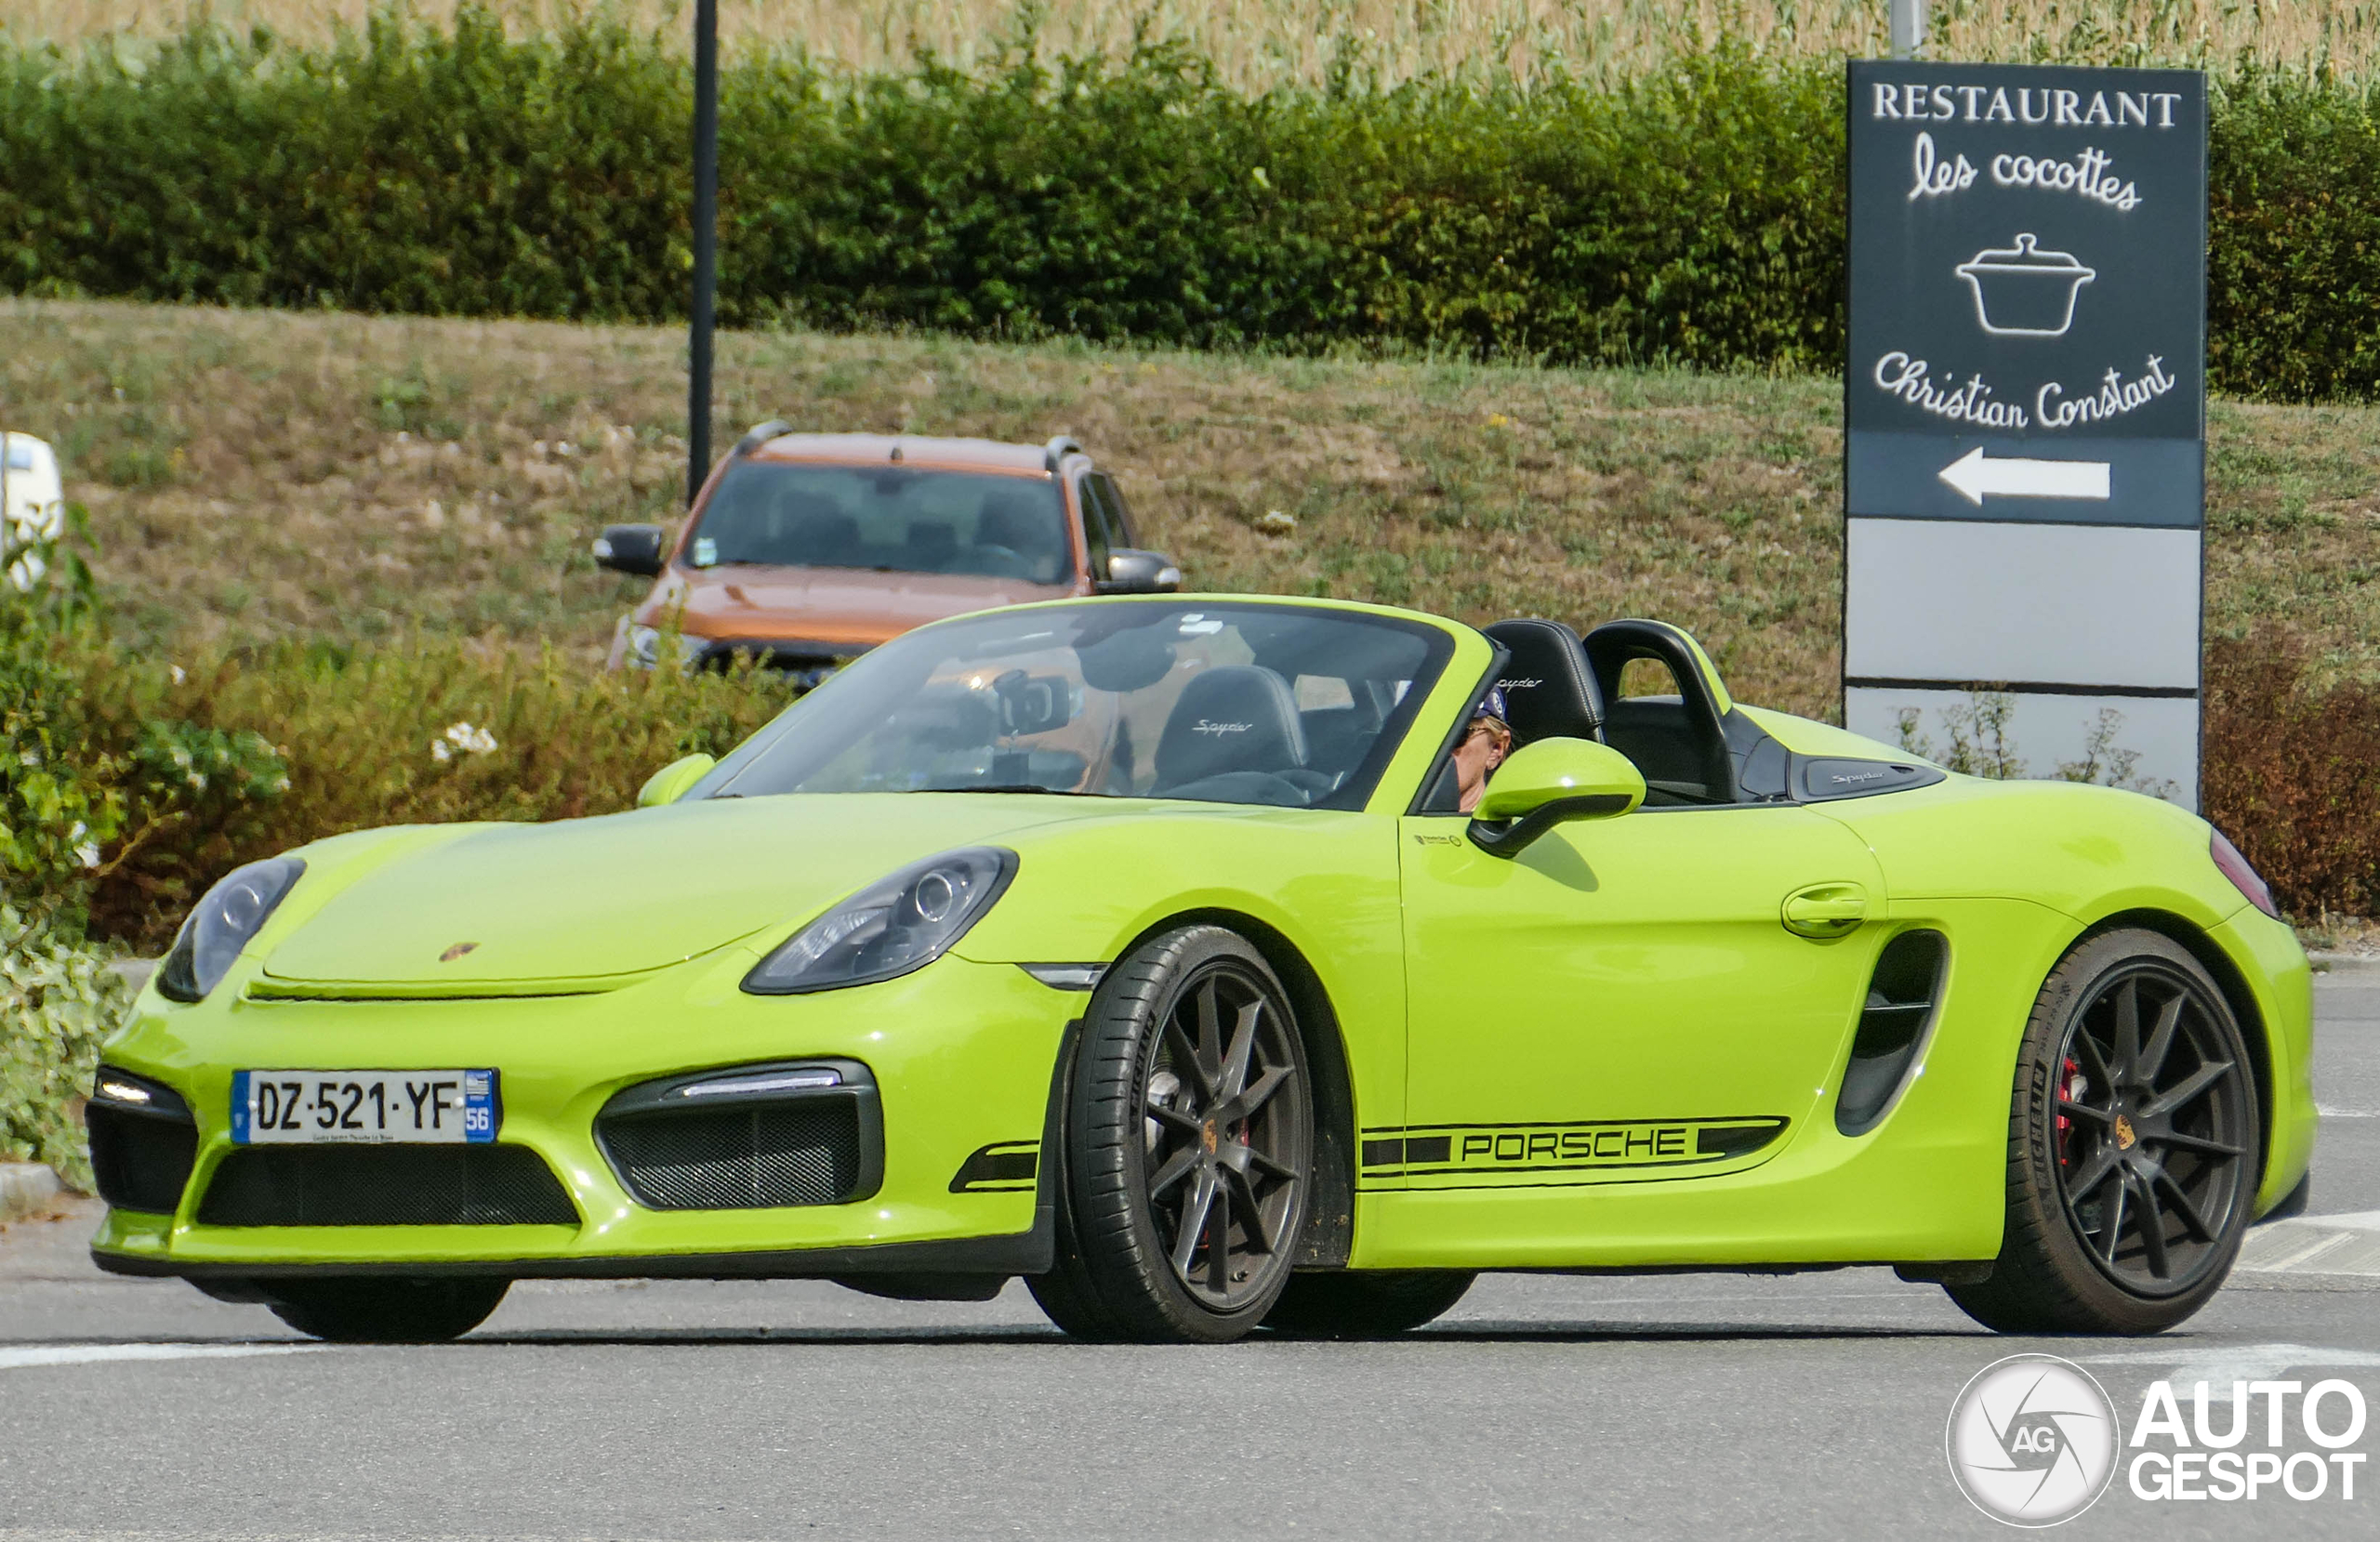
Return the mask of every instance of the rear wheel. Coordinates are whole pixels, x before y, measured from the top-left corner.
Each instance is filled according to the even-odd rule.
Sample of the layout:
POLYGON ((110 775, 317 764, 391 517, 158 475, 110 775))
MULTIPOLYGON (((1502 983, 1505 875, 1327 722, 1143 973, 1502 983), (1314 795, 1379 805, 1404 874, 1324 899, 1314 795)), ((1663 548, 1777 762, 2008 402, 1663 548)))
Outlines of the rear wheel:
POLYGON ((1362 1338, 1391 1337, 1415 1329, 1439 1317, 1461 1300, 1475 1280, 1474 1272, 1455 1271, 1344 1271, 1294 1274, 1264 1322, 1267 1328, 1292 1338, 1362 1338))
POLYGON ((1107 970, 1087 1013, 1066 1116, 1058 1262, 1031 1287, 1060 1328, 1085 1338, 1196 1342, 1230 1342, 1261 1325, 1289 1278, 1290 1260, 1305 1218, 1313 1131, 1310 1095, 1297 1024, 1285 990, 1260 952, 1236 932, 1202 925, 1160 934, 1107 970))
POLYGON ((334 1342, 403 1344, 442 1342, 461 1337, 487 1319, 503 1300, 511 1282, 499 1278, 342 1277, 274 1281, 264 1284, 270 1308, 284 1323, 302 1333, 334 1342))
POLYGON ((2011 1117, 2006 1230, 1990 1278, 1944 1287, 1967 1314, 1999 1332, 2135 1334, 2162 1331, 2190 1317, 2223 1284, 2250 1220, 2262 1135, 2244 1039, 2226 999, 2203 967, 2175 942, 2146 929, 2119 929, 2087 939, 2064 958, 2042 989, 2019 1052, 2011 1117))

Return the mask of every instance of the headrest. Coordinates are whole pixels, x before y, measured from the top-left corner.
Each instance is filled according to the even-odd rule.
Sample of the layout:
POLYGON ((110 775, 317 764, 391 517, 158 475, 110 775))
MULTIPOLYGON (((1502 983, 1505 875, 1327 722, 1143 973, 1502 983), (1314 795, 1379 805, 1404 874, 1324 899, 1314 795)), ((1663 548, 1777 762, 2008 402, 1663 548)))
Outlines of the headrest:
POLYGON ((1495 684, 1502 691, 1508 709, 1507 720, 1519 743, 1527 744, 1549 737, 1602 738, 1603 701, 1578 635, 1564 624, 1540 619, 1508 619, 1484 628, 1486 635, 1507 650, 1507 661, 1495 684))
POLYGON ((1156 785, 1162 789, 1232 771, 1278 772, 1305 767, 1306 751, 1294 695, 1287 682, 1273 670, 1252 666, 1225 666, 1200 672, 1187 683, 1168 718, 1155 755, 1156 785))

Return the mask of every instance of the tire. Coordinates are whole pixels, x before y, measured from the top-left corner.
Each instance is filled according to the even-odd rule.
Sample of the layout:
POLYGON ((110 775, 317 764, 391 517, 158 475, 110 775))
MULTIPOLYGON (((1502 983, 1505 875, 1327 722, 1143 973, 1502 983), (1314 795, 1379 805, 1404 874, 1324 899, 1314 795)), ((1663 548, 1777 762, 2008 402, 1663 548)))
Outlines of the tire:
POLYGON ((2137 1335, 2161 1332, 2191 1317, 2224 1283, 2250 1220, 2262 1156, 2261 1119, 2240 1025, 2216 983, 2188 950, 2159 933, 2127 928, 2086 937, 2056 966, 2040 993, 2017 1054, 2009 1127, 2006 1221, 2002 1249, 1987 1280, 1944 1285, 1950 1298, 1976 1321, 2003 1333, 2137 1335))
POLYGON ((1265 1328, 1288 1337, 1341 1339, 1388 1338, 1406 1333, 1436 1319, 1459 1302, 1476 1280, 1474 1272, 1456 1271, 1339 1271, 1295 1273, 1265 1320, 1265 1328))
POLYGON ((271 1298, 266 1304, 286 1325, 311 1337, 339 1343, 416 1344, 442 1342, 461 1337, 489 1318, 509 1289, 509 1280, 475 1278, 362 1277, 271 1281, 265 1286, 271 1298))
POLYGON ((1302 1042, 1288 995, 1260 952, 1238 934, 1216 926, 1189 926, 1154 937, 1106 971, 1086 1016, 1065 1112, 1057 1264, 1029 1285, 1060 1329, 1085 1338, 1161 1342, 1232 1342, 1262 1325, 1287 1284, 1307 1208, 1314 1135, 1311 1094, 1302 1042))

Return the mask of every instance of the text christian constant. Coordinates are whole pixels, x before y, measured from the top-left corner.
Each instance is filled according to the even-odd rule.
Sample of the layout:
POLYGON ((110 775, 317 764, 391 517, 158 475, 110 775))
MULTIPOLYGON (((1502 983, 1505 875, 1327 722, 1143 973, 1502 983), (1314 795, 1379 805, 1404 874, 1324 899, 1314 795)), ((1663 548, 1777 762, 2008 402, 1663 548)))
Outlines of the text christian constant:
POLYGON ((1993 388, 1976 374, 1958 385, 1941 386, 1929 377, 1929 364, 1897 349, 1883 354, 1873 370, 1873 381, 1881 389, 1935 415, 1988 428, 2020 429, 2032 428, 2061 428, 2117 418, 2146 404, 2174 389, 2175 378, 2163 369, 2162 356, 2149 355, 2145 375, 2127 381, 2117 369, 2109 368, 2097 391, 2072 396, 2057 382, 2043 383, 2036 391, 2032 408, 1994 398, 1993 388))

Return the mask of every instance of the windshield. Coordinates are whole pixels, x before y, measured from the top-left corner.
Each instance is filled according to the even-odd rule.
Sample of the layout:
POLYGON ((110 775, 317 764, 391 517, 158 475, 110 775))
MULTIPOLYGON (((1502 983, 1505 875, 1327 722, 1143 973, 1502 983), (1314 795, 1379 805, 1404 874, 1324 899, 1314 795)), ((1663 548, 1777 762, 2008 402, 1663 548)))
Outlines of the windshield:
POLYGON ((1064 498, 1055 479, 884 466, 849 467, 746 461, 729 469, 707 505, 687 550, 694 567, 747 563, 994 576, 1053 586, 1067 581, 1073 568, 1064 498))
POLYGON ((1315 808, 1360 809, 1451 652, 1452 638, 1429 625, 1355 613, 1199 601, 1134 601, 996 612, 913 631, 870 652, 789 709, 706 777, 703 795, 946 791, 1047 792, 1315 808))

